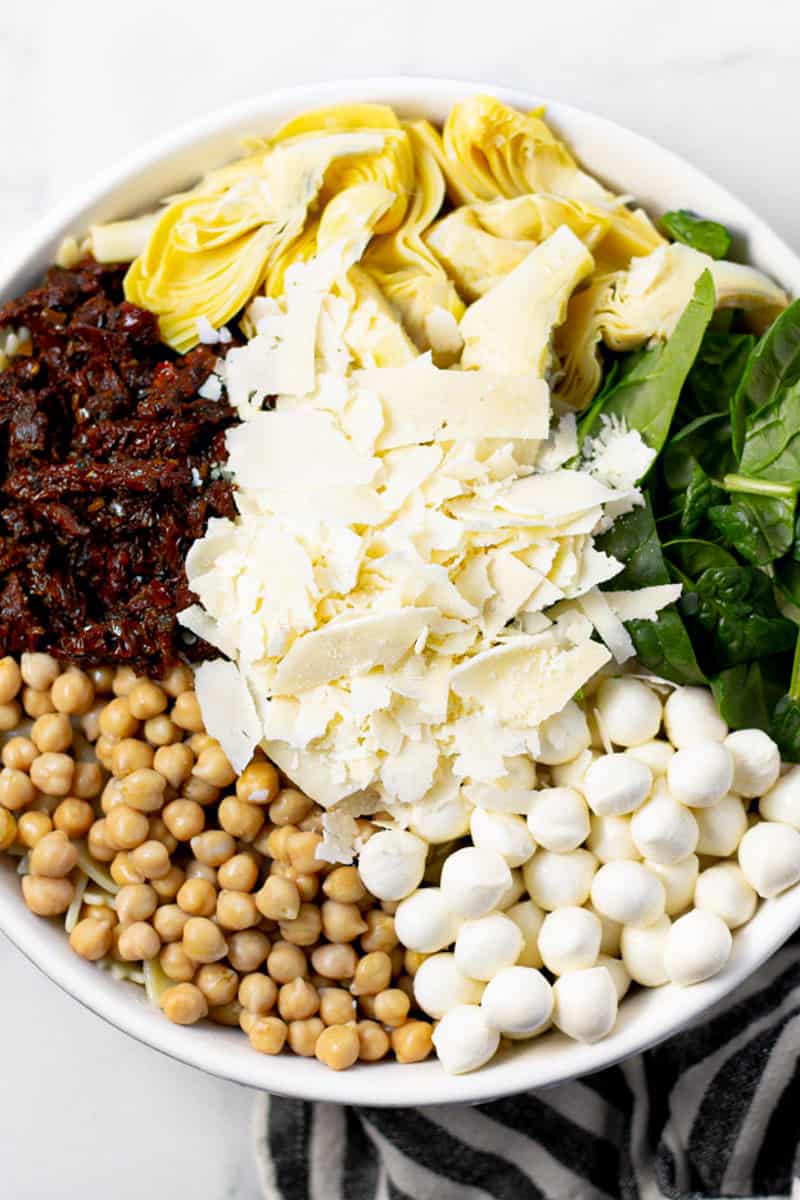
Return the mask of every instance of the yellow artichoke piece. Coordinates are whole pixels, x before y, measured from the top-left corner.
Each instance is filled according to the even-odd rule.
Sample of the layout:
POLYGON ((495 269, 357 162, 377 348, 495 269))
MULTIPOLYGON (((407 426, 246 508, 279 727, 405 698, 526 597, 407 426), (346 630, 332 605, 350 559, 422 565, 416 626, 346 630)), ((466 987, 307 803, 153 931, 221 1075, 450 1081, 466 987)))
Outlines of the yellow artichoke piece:
POLYGON ((602 372, 598 351, 602 335, 600 315, 609 297, 611 282, 607 276, 595 280, 586 288, 573 294, 569 301, 565 321, 554 332, 554 349, 562 365, 563 374, 556 387, 555 393, 561 403, 578 412, 588 406, 601 384, 602 372))
POLYGON ((144 250, 158 218, 156 213, 152 213, 128 220, 92 226, 89 235, 89 247, 95 259, 100 263, 131 262, 144 250))
POLYGON ((350 314, 344 333, 344 340, 358 367, 400 367, 410 364, 418 355, 418 351, 406 332, 399 317, 371 276, 358 266, 353 266, 344 280, 338 283, 335 290, 349 305, 350 314))

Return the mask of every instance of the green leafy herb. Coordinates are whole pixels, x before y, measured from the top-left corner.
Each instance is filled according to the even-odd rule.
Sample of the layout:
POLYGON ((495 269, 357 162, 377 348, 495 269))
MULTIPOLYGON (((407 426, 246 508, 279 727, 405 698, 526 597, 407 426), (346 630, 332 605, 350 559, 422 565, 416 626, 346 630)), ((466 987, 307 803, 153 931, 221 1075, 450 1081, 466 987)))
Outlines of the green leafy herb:
POLYGON ((774 404, 783 390, 792 387, 800 380, 800 299, 786 308, 765 333, 751 355, 746 369, 731 403, 731 420, 733 435, 733 448, 738 460, 743 453, 748 418, 753 418, 774 404))
POLYGON ((692 590, 684 592, 679 606, 696 645, 703 647, 702 659, 712 667, 711 673, 767 655, 778 654, 791 648, 795 643, 796 626, 778 612, 770 578, 755 567, 737 566, 733 567, 709 567, 698 577, 692 590))
POLYGON ((698 538, 673 539, 663 545, 663 550, 669 562, 677 567, 683 577, 691 581, 697 578, 702 572, 711 567, 736 567, 737 561, 734 556, 717 544, 698 538))
POLYGON ((775 497, 760 495, 737 495, 732 498, 730 504, 710 506, 707 510, 708 519, 725 541, 747 560, 757 566, 764 566, 783 556, 792 546, 794 535, 795 498, 775 497))
POLYGON ((686 537, 696 532, 706 518, 711 507, 719 504, 724 498, 724 493, 710 478, 699 463, 695 462, 692 475, 683 496, 683 504, 680 516, 680 530, 686 537))
POLYGON ((711 687, 722 717, 732 729, 758 728, 770 732, 773 712, 781 696, 782 688, 770 671, 768 663, 750 662, 726 669, 711 680, 711 687))
POLYGON ((788 692, 778 701, 774 711, 771 726, 771 733, 779 748, 783 759, 796 762, 800 761, 800 631, 795 644, 795 652, 788 692))
POLYGON ((740 460, 740 469, 743 474, 768 480, 800 485, 800 381, 780 389, 772 400, 746 419, 744 438, 740 460))
POLYGON ((720 223, 702 218, 688 210, 668 211, 662 218, 662 226, 673 240, 683 243, 716 259, 724 259, 730 250, 731 237, 725 226, 720 223))

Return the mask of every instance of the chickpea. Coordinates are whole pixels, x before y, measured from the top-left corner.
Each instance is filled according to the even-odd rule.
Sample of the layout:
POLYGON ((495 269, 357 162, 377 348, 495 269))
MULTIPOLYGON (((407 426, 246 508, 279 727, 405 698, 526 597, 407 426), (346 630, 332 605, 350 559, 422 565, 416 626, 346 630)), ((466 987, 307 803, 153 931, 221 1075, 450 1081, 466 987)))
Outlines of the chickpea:
POLYGON ((395 987, 406 995, 409 999, 410 1004, 413 1004, 415 999, 414 986, 414 982, 412 977, 403 973, 395 980, 395 987))
POLYGON ((328 865, 325 861, 317 857, 316 853, 322 842, 320 835, 315 833, 299 831, 288 838, 288 851, 291 864, 297 872, 304 874, 314 874, 326 870, 328 865))
POLYGON ((166 877, 172 866, 167 848, 160 842, 153 840, 147 840, 132 850, 131 858, 136 869, 148 880, 155 880, 166 877))
POLYGON ((14 700, 22 687, 22 677, 20 669, 16 661, 10 655, 0 659, 0 704, 7 704, 14 700))
POLYGON ((326 938, 332 942, 351 942, 367 929, 357 905, 331 900, 326 900, 321 907, 322 930, 326 938))
POLYGON ((115 776, 120 779, 138 771, 142 769, 148 769, 152 767, 154 753, 151 746, 139 739, 128 737, 121 740, 115 745, 112 751, 112 769, 115 776))
POLYGON ((220 745, 214 737, 204 731, 192 734, 186 741, 186 744, 191 750, 195 758, 199 757, 200 753, 208 747, 220 745))
POLYGON ((100 700, 95 702, 91 709, 80 718, 80 725, 86 739, 91 743, 96 742, 100 735, 100 715, 105 706, 105 701, 100 700))
POLYGON ((288 1029, 288 1043, 290 1048, 295 1054, 306 1057, 313 1057, 315 1052, 317 1042, 324 1029, 322 1021, 316 1017, 304 1020, 297 1020, 290 1022, 288 1029))
POLYGON ((29 811, 19 816, 17 824, 17 838, 27 848, 32 849, 53 830, 52 821, 48 814, 37 811, 29 811))
POLYGON ((113 751, 118 739, 115 739, 105 735, 100 735, 95 744, 95 754, 101 766, 107 771, 111 771, 113 766, 113 751))
POLYGON ((90 856, 101 863, 109 863, 114 859, 116 851, 109 844, 106 838, 106 823, 104 818, 93 824, 88 831, 87 840, 87 845, 90 856))
POLYGON ((115 907, 119 920, 123 924, 129 924, 148 920, 155 912, 158 905, 158 898, 153 888, 146 884, 130 884, 122 887, 115 897, 115 907))
POLYGON ((110 777, 103 788, 100 802, 102 811, 106 816, 114 807, 123 803, 123 798, 119 786, 119 781, 110 777))
POLYGON ((204 748, 200 753, 192 770, 193 776, 201 779, 215 787, 223 789, 232 785, 236 778, 236 773, 221 747, 216 744, 204 748))
POLYGON ((22 716, 22 710, 20 705, 15 700, 7 704, 0 704, 0 732, 10 732, 19 726, 22 716))
POLYGON ((215 886, 217 881, 217 873, 214 868, 196 859, 191 859, 186 867, 186 878, 203 878, 215 886))
POLYGON ((144 882, 144 877, 141 872, 137 870, 130 855, 126 852, 120 852, 115 855, 110 867, 110 873, 114 881, 120 888, 129 884, 138 884, 144 882))
POLYGON ((118 850, 130 850, 142 844, 148 836, 149 824, 146 816, 127 804, 121 803, 115 805, 107 814, 105 818, 105 836, 111 846, 118 850))
POLYGON ((71 747, 73 738, 73 732, 69 718, 66 714, 56 712, 42 715, 34 721, 31 731, 31 738, 40 753, 65 751, 71 747))
POLYGON ((316 988, 306 980, 299 977, 280 987, 278 995, 278 1007, 280 1015, 285 1021, 304 1020, 313 1016, 318 1012, 320 1003, 319 996, 316 988))
POLYGON ((358 961, 356 953, 351 944, 328 944, 316 947, 311 954, 311 962, 314 970, 327 979, 339 981, 354 978, 358 961))
POLYGON ((156 957, 161 949, 161 941, 153 926, 143 921, 137 921, 123 928, 120 933, 117 944, 120 956, 126 961, 147 961, 156 957))
POLYGON ((270 976, 279 984, 285 984, 298 977, 303 977, 307 976, 308 966, 306 957, 298 946, 282 940, 274 944, 266 960, 266 965, 270 976))
POLYGON ((171 720, 181 728, 190 732, 204 732, 204 725, 199 703, 194 692, 188 690, 176 696, 171 713, 171 720))
POLYGON ((177 727, 165 713, 146 719, 143 730, 144 736, 151 747, 165 747, 181 741, 183 732, 177 727))
POLYGON ((266 854, 276 862, 291 866, 288 844, 289 839, 294 833, 299 832, 296 826, 289 826, 277 827, 268 834, 266 845, 266 854))
POLYGON ((393 917, 396 912, 399 905, 399 901, 381 901, 381 908, 383 912, 393 917))
POLYGON ((312 875, 302 874, 295 872, 290 868, 296 886, 300 895, 302 902, 309 903, 315 899, 319 892, 320 875, 312 875))
POLYGON ((229 938, 228 960, 237 971, 248 973, 256 971, 266 961, 271 948, 271 944, 267 936, 260 930, 248 930, 234 933, 229 938))
POLYGON ((368 893, 361 880, 356 867, 350 866, 338 866, 325 879, 321 888, 330 900, 346 904, 357 904, 367 898, 368 893))
POLYGON ((93 962, 106 956, 110 950, 113 936, 111 926, 102 920, 97 920, 92 917, 87 917, 77 923, 69 937, 69 941, 72 948, 79 956, 93 962))
POLYGON ((74 886, 71 880, 67 878, 52 879, 45 877, 27 875, 22 877, 22 892, 27 907, 36 915, 46 917, 60 915, 66 912, 74 897, 74 886))
POLYGON ((395 930, 394 918, 380 910, 371 910, 365 914, 367 930, 361 937, 360 944, 363 950, 367 953, 378 951, 390 952, 399 943, 395 930))
POLYGON ((170 669, 161 681, 161 687, 170 697, 175 698, 184 692, 191 690, 194 685, 194 676, 190 667, 179 664, 170 669))
POLYGON ((38 749, 30 738, 18 735, 11 738, 4 745, 0 756, 4 766, 24 772, 28 772, 32 763, 38 755, 38 749))
POLYGON ((375 1003, 375 997, 372 995, 364 995, 359 997, 358 1004, 359 1010, 364 1017, 371 1020, 376 1020, 375 1003))
POLYGON ((56 710, 61 713, 80 716, 88 712, 94 702, 95 696, 94 686, 89 676, 81 670, 71 667, 54 681, 51 688, 51 698, 56 710))
POLYGON ((255 1018, 250 1027, 249 1036, 252 1047, 258 1052, 273 1055, 280 1053, 286 1041, 288 1030, 286 1024, 278 1018, 266 1016, 255 1018))
POLYGON ((12 813, 4 808, 0 808, 0 852, 6 850, 13 844, 16 839, 17 833, 17 823, 12 813))
POLYGON ((217 925, 207 918, 192 916, 187 922, 184 928, 182 942, 184 950, 195 962, 204 963, 210 963, 218 961, 227 955, 227 946, 223 933, 217 925))
POLYGON ((234 837, 251 843, 258 835, 264 823, 264 812, 261 807, 243 802, 233 796, 229 796, 221 801, 218 810, 218 820, 223 829, 234 837))
POLYGON ((225 863, 218 868, 218 880, 220 887, 228 890, 244 892, 250 892, 257 882, 259 871, 258 864, 251 854, 243 852, 235 855, 225 863))
POLYGON ((119 789, 125 803, 131 807, 143 813, 157 812, 163 806, 166 782, 163 776, 158 772, 148 767, 141 767, 134 770, 119 781, 119 789))
POLYGON ((159 962, 163 971, 168 978, 178 983, 191 982, 194 978, 196 970, 196 965, 186 954, 181 945, 177 942, 173 941, 163 947, 159 955, 159 962))
POLYGON ((302 903, 295 919, 281 920, 279 925, 282 938, 287 941, 300 946, 312 946, 316 944, 322 931, 322 921, 319 909, 314 905, 302 903))
POLYGON ((236 997, 239 985, 239 977, 233 969, 220 963, 213 963, 202 966, 197 973, 195 980, 196 985, 203 993, 210 1006, 215 1007, 231 1003, 236 997))
POLYGON ((376 1022, 372 1020, 361 1020, 355 1025, 359 1043, 359 1059, 368 1062, 378 1061, 386 1056, 390 1048, 390 1038, 383 1028, 376 1022))
POLYGON ((358 1059, 360 1046, 358 1032, 350 1025, 333 1025, 328 1027, 320 1034, 315 1047, 315 1055, 320 1062, 334 1070, 344 1070, 352 1066, 358 1059))
POLYGON ((110 666, 89 668, 88 674, 95 689, 95 694, 107 694, 112 693, 114 677, 114 668, 110 666))
POLYGON ((30 781, 39 790, 47 795, 54 796, 67 796, 70 792, 74 769, 74 760, 66 754, 60 753, 43 753, 35 760, 30 769, 30 781))
POLYGON ((78 850, 62 831, 54 830, 47 833, 37 841, 30 853, 29 864, 31 874, 53 878, 62 878, 68 875, 78 863, 78 850))
POLYGON ((422 963, 431 955, 409 950, 406 950, 404 956, 404 966, 407 973, 413 978, 422 963))
POLYGON ((324 987, 319 990, 320 1000, 320 1015, 325 1025, 334 1025, 345 1024, 355 1018, 355 1002, 350 993, 341 988, 324 987))
POLYGON ((60 673, 60 667, 57 661, 48 654, 27 652, 22 654, 20 664, 20 672, 22 681, 29 687, 37 691, 46 692, 50 689, 60 673))
MULTIPOLYGON (((39 691, 29 687, 24 687, 22 693, 22 707, 29 718, 35 719, 47 713, 55 712, 55 707, 52 701, 49 691, 39 691)), ((14 727, 10 725, 9 729, 14 727)))
POLYGON ((391 1031, 391 1044, 398 1062, 403 1063, 410 1063, 422 1061, 429 1056, 433 1048, 432 1037, 433 1030, 431 1024, 425 1021, 413 1020, 391 1031))
POLYGON ((182 783, 189 778, 194 761, 194 755, 188 746, 184 743, 177 743, 173 745, 162 745, 155 751, 153 766, 167 781, 173 788, 179 788, 182 783))
POLYGON ((258 973, 250 973, 240 980, 238 992, 238 1001, 248 1011, 258 1015, 264 1015, 270 1012, 276 1005, 278 994, 278 989, 273 979, 266 975, 258 973))
POLYGON ((135 685, 137 681, 137 677, 135 671, 130 666, 120 666, 115 672, 112 685, 112 690, 115 696, 120 697, 127 696, 135 685))
POLYGON ((167 708, 168 699, 165 693, 157 684, 145 679, 137 681, 128 693, 127 698, 131 713, 138 720, 144 721, 159 715, 167 708))
POLYGON ((108 737, 119 739, 133 737, 139 729, 139 721, 132 715, 127 698, 123 697, 118 697, 108 703, 102 711, 99 720, 100 733, 108 737))
POLYGON ((100 794, 103 784, 103 773, 98 763, 86 762, 76 762, 73 770, 72 793, 81 800, 93 799, 100 794))
POLYGON ((211 830, 193 837, 190 841, 192 852, 199 861, 215 868, 221 865, 234 855, 236 848, 234 838, 227 832, 220 830, 211 830))
POLYGON ((369 952, 358 963, 355 974, 352 990, 354 995, 375 995, 389 986, 392 975, 392 964, 390 956, 383 951, 369 952))
POLYGON ((239 777, 236 783, 236 794, 238 799, 245 803, 265 805, 270 804, 278 794, 280 785, 278 771, 272 763, 255 759, 245 769, 239 777))
POLYGON ((184 929, 190 915, 183 910, 176 904, 168 904, 158 907, 153 915, 153 924, 162 941, 166 943, 172 943, 179 942, 182 938, 184 929))
POLYGON ((36 789, 29 776, 22 771, 11 767, 4 767, 0 773, 0 806, 11 811, 17 811, 32 803, 36 796, 36 789))
POLYGON ((291 788, 282 788, 277 797, 269 806, 269 819, 277 825, 299 824, 307 815, 313 805, 313 801, 298 790, 291 788))
POLYGON ((151 880, 151 885, 160 899, 170 901, 175 899, 179 890, 186 878, 185 873, 179 866, 172 865, 166 875, 161 878, 151 880))
POLYGON ((390 988, 375 995, 374 1000, 376 1019, 384 1025, 392 1027, 398 1027, 404 1024, 407 1020, 410 1007, 410 1000, 408 995, 399 988, 390 988))
POLYGON ((188 982, 183 982, 165 990, 160 999, 161 1008, 170 1021, 182 1025, 190 1025, 206 1017, 208 1013, 208 1007, 206 999, 199 988, 188 982))
POLYGON ((166 849, 168 856, 172 854, 176 851, 178 845, 177 841, 173 836, 165 824, 161 815, 150 816, 149 823, 149 840, 161 843, 166 849))
POLYGON ((215 803, 219 800, 220 790, 196 777, 190 776, 183 784, 181 789, 183 797, 194 801, 205 806, 215 803))
POLYGON ((298 889, 293 882, 275 875, 270 875, 256 896, 255 901, 260 912, 269 919, 280 921, 296 919, 300 910, 301 901, 298 889))
POLYGON ((212 915, 216 910, 217 894, 213 885, 206 880, 198 878, 186 879, 177 894, 177 903, 182 910, 190 915, 207 917, 212 915))
POLYGON ((250 893, 228 890, 223 890, 218 895, 216 907, 216 918, 221 927, 235 931, 241 931, 253 927, 259 923, 260 916, 253 897, 250 893))
POLYGON ((85 904, 82 906, 81 913, 82 918, 89 918, 105 924, 112 930, 116 927, 118 923, 116 913, 106 902, 96 904, 85 904))
MULTIPOLYGON (((312 832, 322 835, 323 830, 322 815, 320 810, 315 810, 310 813, 299 823, 298 827, 303 832, 312 832)), ((330 869, 330 864, 326 863, 326 870, 330 869)))

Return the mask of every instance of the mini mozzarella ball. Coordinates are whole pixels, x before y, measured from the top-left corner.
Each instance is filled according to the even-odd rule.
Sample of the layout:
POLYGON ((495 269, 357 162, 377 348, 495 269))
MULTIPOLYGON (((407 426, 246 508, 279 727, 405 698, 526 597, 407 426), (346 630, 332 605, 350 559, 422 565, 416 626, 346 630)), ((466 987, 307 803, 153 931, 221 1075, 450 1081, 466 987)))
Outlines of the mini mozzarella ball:
POLYGON ((621 936, 621 954, 624 965, 632 980, 646 987, 657 987, 667 983, 669 978, 665 965, 665 956, 666 942, 671 926, 669 918, 665 915, 646 928, 627 926, 623 928, 621 936))
POLYGON ((702 909, 694 909, 673 923, 666 937, 665 954, 665 968, 671 982, 683 986, 693 985, 709 978, 718 973, 728 960, 732 946, 732 937, 728 925, 715 913, 702 909))
POLYGON ((602 929, 600 920, 594 913, 584 908, 569 906, 548 913, 543 922, 539 936, 539 949, 544 964, 554 975, 562 975, 569 971, 584 969, 594 966, 600 951, 602 929))
POLYGON ((431 802, 426 801, 412 807, 409 825, 410 831, 429 844, 439 845, 462 837, 469 831, 470 817, 472 807, 459 789, 454 789, 442 798, 431 802))
POLYGON ((419 885, 424 875, 428 847, 423 840, 408 832, 397 830, 383 830, 372 835, 362 848, 359 857, 359 874, 365 887, 380 900, 400 900, 411 894, 419 885))
POLYGON ((629 990, 631 982, 630 974, 621 959, 607 954, 599 954, 596 966, 602 966, 609 972, 617 994, 618 1001, 622 1000, 629 990))
POLYGON ((666 897, 664 886, 656 875, 641 863, 627 860, 623 860, 602 865, 593 879, 591 890, 592 905, 600 913, 621 924, 643 927, 651 924, 664 914, 666 897))
POLYGON ((452 1009, 440 1020, 433 1034, 432 1040, 443 1069, 450 1074, 461 1074, 480 1068, 492 1058, 498 1049, 500 1036, 498 1031, 491 1025, 482 1009, 476 1005, 464 1004, 452 1009))
POLYGON ((511 871, 511 883, 499 901, 497 906, 500 911, 504 911, 516 904, 525 894, 526 890, 522 870, 515 869, 511 871))
POLYGON ((552 987, 538 970, 523 966, 510 966, 498 972, 488 984, 483 994, 481 1006, 490 1025, 505 1036, 514 1039, 521 1039, 533 1037, 547 1027, 551 1019, 553 1007, 552 987))
POLYGON ((552 910, 569 905, 581 906, 589 896, 593 876, 597 868, 597 861, 593 854, 583 849, 560 854, 548 851, 540 851, 522 867, 525 883, 532 900, 543 909, 552 910))
POLYGON ((667 734, 673 745, 680 749, 708 741, 722 742, 728 733, 728 727, 720 715, 712 694, 708 689, 701 687, 686 686, 675 689, 664 706, 664 721, 667 734))
POLYGON ((616 988, 609 971, 602 967, 593 967, 588 969, 571 972, 558 978, 553 987, 554 1008, 553 1013, 553 1023, 566 1035, 581 1042, 590 1043, 598 1041, 610 1032, 616 1021, 618 1005, 616 988))
POLYGON ((445 903, 442 891, 434 886, 419 890, 401 901, 394 915, 395 931, 399 939, 406 948, 420 953, 429 954, 442 950, 454 942, 462 920, 451 912, 445 903))
POLYGON ((740 867, 731 861, 714 865, 701 873, 697 878, 694 894, 694 903, 697 908, 706 910, 716 914, 732 929, 736 929, 751 919, 757 904, 757 894, 745 877, 740 867))
POLYGON ((674 916, 686 910, 692 903, 699 872, 699 861, 696 854, 690 854, 680 862, 673 864, 663 864, 645 860, 645 864, 661 881, 664 886, 666 896, 665 909, 667 915, 674 916))
POLYGON ((670 792, 678 800, 691 807, 704 808, 711 807, 730 791, 733 780, 733 758, 724 743, 710 741, 694 744, 679 750, 669 762, 666 776, 670 792))
POLYGON ((601 925, 601 934, 600 953, 616 957, 619 952, 622 927, 620 923, 612 920, 603 914, 599 913, 589 902, 585 907, 597 917, 601 925))
POLYGON ((655 778, 665 774, 670 760, 675 753, 675 748, 666 740, 651 740, 625 750, 629 756, 645 764, 651 771, 655 778))
POLYGON ((638 859, 640 856, 631 836, 631 823, 629 817, 599 816, 593 814, 591 818, 591 829, 587 844, 590 851, 603 863, 627 859, 638 859))
POLYGON ((634 814, 630 821, 631 837, 639 853, 643 858, 669 865, 681 861, 694 851, 699 836, 697 823, 691 811, 666 792, 657 793, 634 814))
POLYGON ((469 978, 487 981, 503 968, 516 962, 523 948, 523 935, 516 923, 503 913, 494 913, 478 919, 467 921, 461 926, 455 944, 455 960, 460 971, 469 978))
POLYGON ((520 867, 531 858, 537 848, 522 816, 506 813, 492 813, 476 807, 471 814, 470 831, 474 845, 483 850, 493 851, 501 855, 510 868, 520 867))
POLYGON ((800 880, 800 832, 785 823, 764 821, 752 826, 742 837, 738 853, 739 863, 745 878, 762 898, 773 898, 800 880))
POLYGON ((445 902, 453 912, 468 918, 477 918, 495 909, 512 882, 511 871, 504 858, 497 851, 471 846, 457 850, 446 859, 442 868, 440 884, 445 902))
POLYGON ((759 811, 762 817, 769 821, 781 822, 792 826, 800 830, 800 766, 794 766, 789 769, 759 801, 759 811))
POLYGON ((662 721, 662 704, 657 694, 642 681, 631 677, 605 679, 599 686, 595 699, 595 704, 601 722, 612 743, 627 747, 636 746, 649 741, 657 735, 662 721))
POLYGON ((651 789, 653 778, 648 767, 627 755, 621 753, 604 755, 592 763, 585 776, 582 789, 592 811, 599 815, 619 816, 632 812, 642 804, 651 789))
POLYGON ((443 1017, 450 1009, 463 1004, 477 1004, 480 1000, 484 985, 476 980, 469 978, 458 968, 454 953, 439 953, 425 959, 419 967, 414 977, 414 993, 418 1006, 430 1016, 437 1019, 443 1017))
POLYGON ((728 857, 734 854, 747 828, 748 823, 746 809, 741 799, 731 793, 724 797, 711 808, 695 810, 694 815, 698 825, 698 839, 695 852, 700 855, 720 857, 728 857))
POLYGON ((545 913, 532 900, 525 900, 515 904, 505 911, 505 915, 511 919, 519 928, 523 938, 523 946, 517 960, 517 965, 536 968, 543 966, 538 944, 538 937, 545 913))
POLYGON ((780 752, 774 741, 762 730, 753 728, 735 731, 728 735, 724 743, 733 760, 733 779, 732 790, 745 798, 753 798, 763 796, 777 781, 780 771, 780 752))
POLYGON ((537 843, 546 849, 559 853, 574 850, 586 840, 590 831, 589 811, 586 802, 576 789, 564 787, 542 789, 533 793, 527 817, 528 829, 537 843))
POLYGON ((564 787, 573 787, 577 789, 582 789, 584 778, 590 766, 601 756, 599 752, 588 749, 583 751, 574 759, 566 763, 553 766, 550 771, 551 782, 553 786, 564 787))
POLYGON ((591 735, 586 717, 582 709, 573 701, 569 701, 561 711, 543 722, 539 727, 540 748, 537 757, 538 761, 546 765, 554 765, 566 763, 574 759, 591 745, 591 735))

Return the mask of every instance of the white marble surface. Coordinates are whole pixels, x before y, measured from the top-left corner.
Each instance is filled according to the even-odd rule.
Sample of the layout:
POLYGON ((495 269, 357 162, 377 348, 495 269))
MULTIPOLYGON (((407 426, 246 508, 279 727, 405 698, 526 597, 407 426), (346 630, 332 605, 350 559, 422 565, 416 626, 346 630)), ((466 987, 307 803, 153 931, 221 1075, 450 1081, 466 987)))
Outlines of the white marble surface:
MULTIPOLYGON (((796 83, 800 61, 800 9, 795 0, 772 0, 758 7, 744 0, 575 0, 548 5, 540 0, 323 0, 281 4, 271 0, 145 0, 127 6, 100 0, 26 0, 25 5, 0 0, 0 255, 20 230, 78 183, 155 133, 214 107, 281 85, 317 79, 385 73, 440 74, 525 86, 612 117, 682 153, 756 207, 790 243, 800 247, 800 161, 796 153, 796 83)), ((0 1137, 4 1195, 17 1200, 137 1198, 143 1195, 190 1195, 195 1200, 248 1200, 259 1195, 251 1153, 251 1094, 184 1068, 132 1042, 71 1002, 0 938, 0 1026, 3 1032, 0 1137)))

